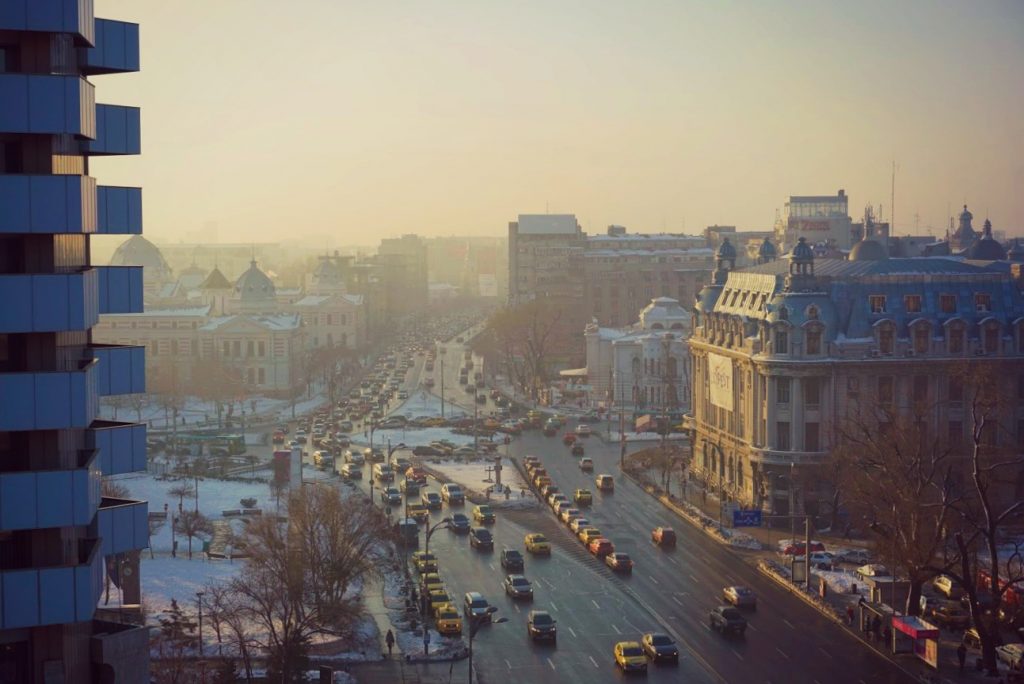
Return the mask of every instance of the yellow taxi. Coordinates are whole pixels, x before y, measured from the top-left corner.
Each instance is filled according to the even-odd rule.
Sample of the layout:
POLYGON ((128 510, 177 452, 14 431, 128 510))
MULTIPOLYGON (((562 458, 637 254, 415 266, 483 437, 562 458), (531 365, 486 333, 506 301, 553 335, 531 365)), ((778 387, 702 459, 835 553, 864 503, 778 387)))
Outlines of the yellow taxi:
POLYGON ((428 593, 436 589, 443 589, 443 583, 438 573, 434 572, 423 574, 421 580, 421 589, 428 593))
POLYGON ((429 510, 423 504, 410 504, 407 505, 407 511, 408 517, 414 518, 417 522, 421 523, 426 522, 429 518, 429 510))
POLYGON ((616 643, 614 650, 614 656, 616 665, 624 671, 647 671, 647 659, 639 643, 634 641, 625 641, 616 643))
POLYGON ((421 551, 417 551, 412 555, 413 562, 416 568, 421 574, 434 573, 438 572, 438 564, 437 557, 432 553, 421 551))
POLYGON ((449 636, 460 635, 462 631, 462 620, 460 614, 452 604, 448 603, 441 606, 436 610, 436 629, 440 634, 449 636))
POLYGON ((592 493, 587 489, 581 489, 575 489, 573 500, 579 506, 588 506, 592 504, 592 493))
POLYGON ((595 527, 588 527, 580 531, 578 535, 579 539, 586 545, 589 545, 591 541, 602 537, 601 531, 595 527))
POLYGON ((543 534, 537 533, 526 534, 524 539, 526 551, 538 555, 550 555, 551 551, 551 547, 549 542, 543 534))
POLYGON ((551 477, 547 475, 537 475, 534 479, 534 485, 538 488, 542 487, 545 485, 551 485, 552 481, 551 477))
POLYGON ((432 613, 436 616, 438 612, 442 607, 451 603, 451 598, 444 589, 436 589, 428 593, 429 601, 429 606, 432 613))

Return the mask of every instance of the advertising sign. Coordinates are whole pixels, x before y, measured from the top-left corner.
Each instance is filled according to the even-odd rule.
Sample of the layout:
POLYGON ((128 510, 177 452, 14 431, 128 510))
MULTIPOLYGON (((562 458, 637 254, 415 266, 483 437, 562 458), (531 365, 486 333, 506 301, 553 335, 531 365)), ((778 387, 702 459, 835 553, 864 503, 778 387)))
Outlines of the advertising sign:
POLYGON ((733 368, 731 359, 717 354, 708 353, 708 378, 711 403, 716 406, 731 411, 733 410, 733 368))
POLYGON ((762 512, 760 509, 756 510, 738 510, 733 510, 733 527, 760 527, 762 523, 762 512))

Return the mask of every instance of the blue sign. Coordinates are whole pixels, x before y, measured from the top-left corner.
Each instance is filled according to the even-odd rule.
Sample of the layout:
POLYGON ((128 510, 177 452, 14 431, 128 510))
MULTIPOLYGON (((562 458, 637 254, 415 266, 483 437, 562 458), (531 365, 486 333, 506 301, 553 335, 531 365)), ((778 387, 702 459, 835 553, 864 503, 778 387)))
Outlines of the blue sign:
POLYGON ((733 510, 733 527, 760 527, 762 523, 762 510, 733 510))

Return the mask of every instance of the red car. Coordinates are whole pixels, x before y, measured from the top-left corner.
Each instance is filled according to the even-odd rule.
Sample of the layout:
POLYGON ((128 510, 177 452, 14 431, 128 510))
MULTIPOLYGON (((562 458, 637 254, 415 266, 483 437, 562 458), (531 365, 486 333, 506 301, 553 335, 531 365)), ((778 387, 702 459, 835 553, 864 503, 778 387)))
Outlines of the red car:
POLYGON ((676 533, 672 528, 666 527, 658 527, 653 530, 651 536, 653 543, 663 547, 674 547, 676 544, 676 533))
POLYGON ((562 440, 564 445, 568 446, 572 446, 576 440, 576 436, 571 433, 567 433, 562 440))
MULTIPOLYGON (((806 544, 803 540, 798 542, 789 544, 784 549, 782 554, 786 555, 804 556, 805 552, 805 548, 806 544)), ((827 550, 823 542, 811 540, 810 547, 812 553, 824 551, 827 550)))
POLYGON ((588 550, 593 554, 599 558, 604 557, 614 552, 614 544, 608 539, 599 537, 591 541, 588 546, 588 550))
POLYGON ((427 473, 419 467, 411 466, 405 471, 405 478, 411 481, 415 481, 421 485, 425 485, 427 481, 427 473))

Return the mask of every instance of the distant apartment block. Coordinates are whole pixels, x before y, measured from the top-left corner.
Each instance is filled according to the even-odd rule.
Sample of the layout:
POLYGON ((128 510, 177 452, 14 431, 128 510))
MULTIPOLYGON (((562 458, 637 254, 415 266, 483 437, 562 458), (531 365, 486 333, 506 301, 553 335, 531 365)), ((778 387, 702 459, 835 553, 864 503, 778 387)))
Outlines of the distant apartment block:
POLYGON ((142 312, 144 276, 140 267, 96 266, 90 262, 90 235, 141 233, 143 195, 139 187, 103 186, 88 174, 90 157, 140 153, 140 113, 137 107, 97 103, 91 77, 139 70, 139 26, 92 16, 93 3, 80 0, 5 0, 0 6, 0 393, 0 676, 9 682, 148 682, 148 632, 123 620, 139 616, 138 552, 148 545, 147 502, 106 498, 101 493, 102 476, 145 470, 145 425, 97 420, 98 397, 145 392, 144 354, 141 346, 97 344, 91 334, 100 314, 142 312), (99 609, 107 566, 122 569, 112 581, 121 587, 126 605, 115 615, 99 609))

